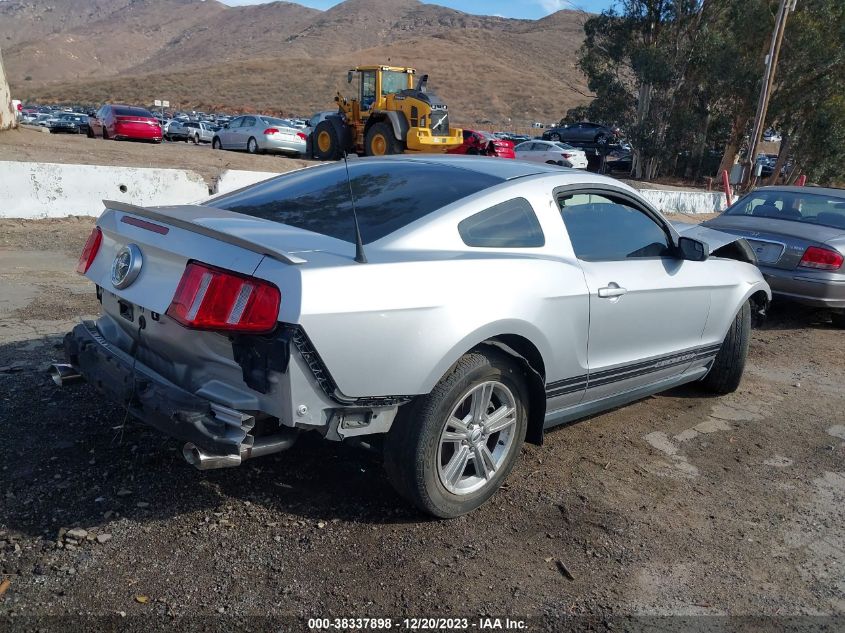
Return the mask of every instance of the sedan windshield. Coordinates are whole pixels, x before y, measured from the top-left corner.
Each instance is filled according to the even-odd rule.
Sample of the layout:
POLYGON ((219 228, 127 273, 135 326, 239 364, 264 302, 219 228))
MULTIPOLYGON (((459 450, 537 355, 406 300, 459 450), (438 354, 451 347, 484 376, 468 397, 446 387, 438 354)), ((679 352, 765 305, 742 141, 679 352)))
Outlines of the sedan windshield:
POLYGON ((838 197, 801 191, 760 190, 751 193, 741 199, 724 213, 730 216, 748 216, 768 218, 815 224, 836 228, 845 229, 845 195, 838 197))

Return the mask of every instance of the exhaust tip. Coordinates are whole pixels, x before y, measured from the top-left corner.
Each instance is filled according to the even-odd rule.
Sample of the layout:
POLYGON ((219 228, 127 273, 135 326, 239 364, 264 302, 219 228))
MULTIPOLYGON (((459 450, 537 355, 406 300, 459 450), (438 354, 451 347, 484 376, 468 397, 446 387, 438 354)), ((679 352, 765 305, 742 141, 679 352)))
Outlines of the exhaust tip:
POLYGON ((241 461, 240 455, 215 455, 206 453, 194 444, 189 442, 184 445, 182 451, 183 456, 187 463, 193 466, 199 470, 206 470, 232 467, 240 465, 241 461))
POLYGON ((48 371, 48 373, 54 383, 59 387, 83 381, 83 377, 69 364, 57 363, 51 365, 48 371))

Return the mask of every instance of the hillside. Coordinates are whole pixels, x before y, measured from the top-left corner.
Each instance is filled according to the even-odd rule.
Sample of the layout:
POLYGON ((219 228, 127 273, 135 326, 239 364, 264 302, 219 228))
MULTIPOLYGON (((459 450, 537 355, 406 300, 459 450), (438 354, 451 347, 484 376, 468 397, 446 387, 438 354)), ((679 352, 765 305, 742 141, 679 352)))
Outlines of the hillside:
MULTIPOLYGON (((345 69, 354 64, 387 62, 412 66, 431 74, 431 87, 449 104, 456 122, 467 124, 488 118, 507 127, 521 127, 534 120, 555 121, 570 107, 584 103, 585 81, 573 64, 583 37, 583 14, 564 10, 536 22, 474 15, 415 0, 347 0, 324 12, 285 2, 231 8, 212 0, 98 0, 99 12, 87 23, 72 22, 62 8, 75 0, 52 0, 54 7, 44 19, 60 31, 6 47, 4 56, 15 96, 33 100, 97 103, 107 100, 149 104, 153 98, 166 98, 179 107, 255 110, 302 114, 330 108, 335 90, 346 90, 345 69)), ((33 3, 15 3, 26 9, 18 17, 7 9, 12 0, 0 3, 6 20, 32 20, 33 3)))

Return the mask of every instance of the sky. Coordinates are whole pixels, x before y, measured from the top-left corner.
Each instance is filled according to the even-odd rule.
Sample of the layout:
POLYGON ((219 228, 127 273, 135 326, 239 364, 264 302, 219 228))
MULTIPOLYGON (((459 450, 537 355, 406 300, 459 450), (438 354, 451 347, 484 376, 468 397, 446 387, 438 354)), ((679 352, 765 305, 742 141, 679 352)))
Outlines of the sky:
MULTIPOLYGON (((441 5, 469 13, 488 15, 497 15, 511 18, 538 19, 562 9, 581 9, 591 12, 598 13, 614 4, 614 0, 438 0, 434 2, 424 1, 428 3, 441 5)), ((338 3, 340 0, 289 0, 310 7, 325 10, 338 3)), ((234 6, 238 5, 255 4, 268 0, 220 0, 226 4, 234 6)))

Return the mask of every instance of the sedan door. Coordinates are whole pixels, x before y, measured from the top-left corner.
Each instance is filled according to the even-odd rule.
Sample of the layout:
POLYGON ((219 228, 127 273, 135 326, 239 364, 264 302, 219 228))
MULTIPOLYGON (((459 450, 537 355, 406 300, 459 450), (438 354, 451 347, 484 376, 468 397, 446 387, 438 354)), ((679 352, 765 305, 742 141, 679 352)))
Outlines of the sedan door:
POLYGON ((590 295, 590 319, 588 343, 589 375, 585 403, 655 383, 681 374, 695 361, 714 356, 718 349, 703 348, 701 342, 711 303, 711 287, 707 272, 707 263, 684 260, 676 256, 672 234, 665 223, 624 192, 600 190, 558 192, 558 202, 573 249, 584 273, 590 295))
POLYGON ((231 149, 235 148, 236 130, 240 127, 245 117, 239 117, 234 119, 225 127, 218 131, 218 136, 220 139, 222 147, 225 149, 231 149))
POLYGON ((256 136, 256 128, 258 124, 258 119, 253 116, 248 116, 243 118, 243 122, 241 126, 235 130, 235 137, 233 143, 233 149, 246 150, 247 148, 248 139, 252 136, 256 136))

